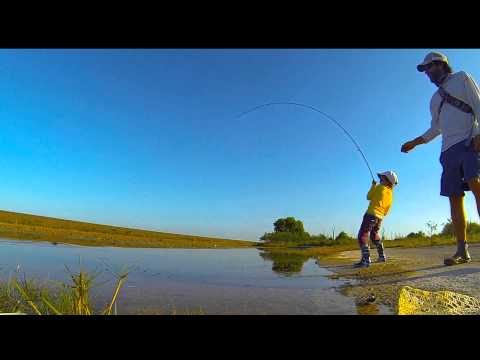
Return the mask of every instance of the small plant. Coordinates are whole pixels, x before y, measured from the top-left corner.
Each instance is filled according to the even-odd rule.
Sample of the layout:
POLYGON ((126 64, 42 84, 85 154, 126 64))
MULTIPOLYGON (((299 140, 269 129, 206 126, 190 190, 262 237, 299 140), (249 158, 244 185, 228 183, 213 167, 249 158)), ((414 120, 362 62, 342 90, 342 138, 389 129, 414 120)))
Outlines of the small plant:
MULTIPOLYGON (((71 273, 72 284, 61 284, 59 289, 53 292, 45 287, 38 285, 24 276, 23 280, 18 280, 14 277, 2 288, 0 299, 3 307, 9 310, 13 313, 25 313, 29 310, 37 315, 94 315, 94 311, 90 303, 90 298, 89 293, 96 275, 90 275, 82 270, 77 274, 71 273)), ((116 287, 111 300, 104 310, 99 312, 99 315, 112 315, 112 311, 116 305, 116 301, 119 293, 128 276, 128 273, 124 273, 118 276, 116 287)))
POLYGON ((426 224, 429 232, 430 244, 433 245, 433 241, 432 238, 434 233, 436 232, 438 225, 434 222, 430 220, 426 224))
POLYGON ((434 222, 430 220, 426 224, 429 232, 429 236, 432 237, 435 232, 436 232, 438 225, 434 222))

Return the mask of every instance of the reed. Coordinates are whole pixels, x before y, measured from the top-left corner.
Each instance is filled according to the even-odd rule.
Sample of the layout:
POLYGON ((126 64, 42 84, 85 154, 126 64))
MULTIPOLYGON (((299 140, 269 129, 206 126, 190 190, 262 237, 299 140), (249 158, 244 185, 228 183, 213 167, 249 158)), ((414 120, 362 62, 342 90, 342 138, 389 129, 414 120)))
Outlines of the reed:
POLYGON ((33 315, 112 315, 113 309, 116 309, 116 303, 120 292, 128 276, 128 273, 123 273, 118 276, 117 282, 111 300, 103 310, 96 312, 91 304, 90 291, 97 275, 80 270, 78 273, 71 273, 71 283, 62 283, 55 289, 45 286, 28 279, 24 275, 23 279, 18 279, 16 275, 10 278, 7 283, 0 286, 0 311, 4 313, 30 314, 33 315))

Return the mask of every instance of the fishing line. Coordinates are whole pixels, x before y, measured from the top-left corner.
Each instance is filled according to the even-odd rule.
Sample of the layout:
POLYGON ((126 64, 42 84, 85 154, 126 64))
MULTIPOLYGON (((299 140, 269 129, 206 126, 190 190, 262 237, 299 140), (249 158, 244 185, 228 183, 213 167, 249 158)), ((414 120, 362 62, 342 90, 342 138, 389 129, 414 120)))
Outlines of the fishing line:
POLYGON ((240 114, 237 118, 239 118, 247 114, 257 110, 264 107, 275 105, 293 105, 309 109, 319 113, 330 120, 339 127, 340 127, 353 143, 358 151, 359 151, 371 175, 373 180, 375 180, 373 173, 367 159, 366 158, 359 145, 346 129, 337 121, 334 118, 312 106, 299 103, 291 102, 272 102, 255 107, 251 109, 240 114))

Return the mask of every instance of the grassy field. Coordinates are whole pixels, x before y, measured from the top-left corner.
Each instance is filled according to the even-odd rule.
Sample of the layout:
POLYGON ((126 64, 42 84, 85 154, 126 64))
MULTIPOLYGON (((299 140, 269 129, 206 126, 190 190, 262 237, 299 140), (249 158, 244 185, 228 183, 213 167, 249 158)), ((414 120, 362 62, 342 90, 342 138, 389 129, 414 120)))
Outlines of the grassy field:
POLYGON ((146 248, 243 248, 254 247, 256 243, 247 241, 203 237, 159 232, 104 225, 46 217, 0 210, 0 237, 19 240, 48 241, 54 243, 63 243, 87 246, 141 247, 146 248))
MULTIPOLYGON (((47 241, 54 243, 62 243, 87 246, 102 246, 156 248, 241 248, 262 247, 267 249, 280 251, 284 249, 302 254, 310 254, 311 256, 326 255, 338 252, 357 249, 358 245, 355 238, 337 243, 333 242, 306 245, 301 243, 269 243, 213 238, 160 232, 104 225, 46 217, 0 210, 0 237, 20 240, 47 241)), ((455 238, 435 235, 433 237, 405 238, 384 241, 385 247, 401 247, 408 248, 455 244, 455 238)), ((480 242, 480 233, 468 236, 469 242, 473 243, 480 242)))

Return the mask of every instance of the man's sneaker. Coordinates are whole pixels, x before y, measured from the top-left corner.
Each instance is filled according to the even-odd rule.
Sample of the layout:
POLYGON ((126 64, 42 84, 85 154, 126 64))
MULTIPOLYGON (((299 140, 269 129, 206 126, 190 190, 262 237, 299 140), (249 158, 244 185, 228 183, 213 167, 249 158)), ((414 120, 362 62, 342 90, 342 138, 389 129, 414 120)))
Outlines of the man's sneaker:
POLYGON ((457 265, 471 262, 471 258, 467 250, 462 254, 457 253, 451 257, 444 259, 444 264, 447 266, 457 265))
POLYGON ((386 257, 384 256, 379 256, 376 262, 379 263, 385 263, 386 261, 386 257))
POLYGON ((369 267, 371 262, 370 259, 362 258, 361 261, 353 265, 354 268, 367 268, 369 267))

